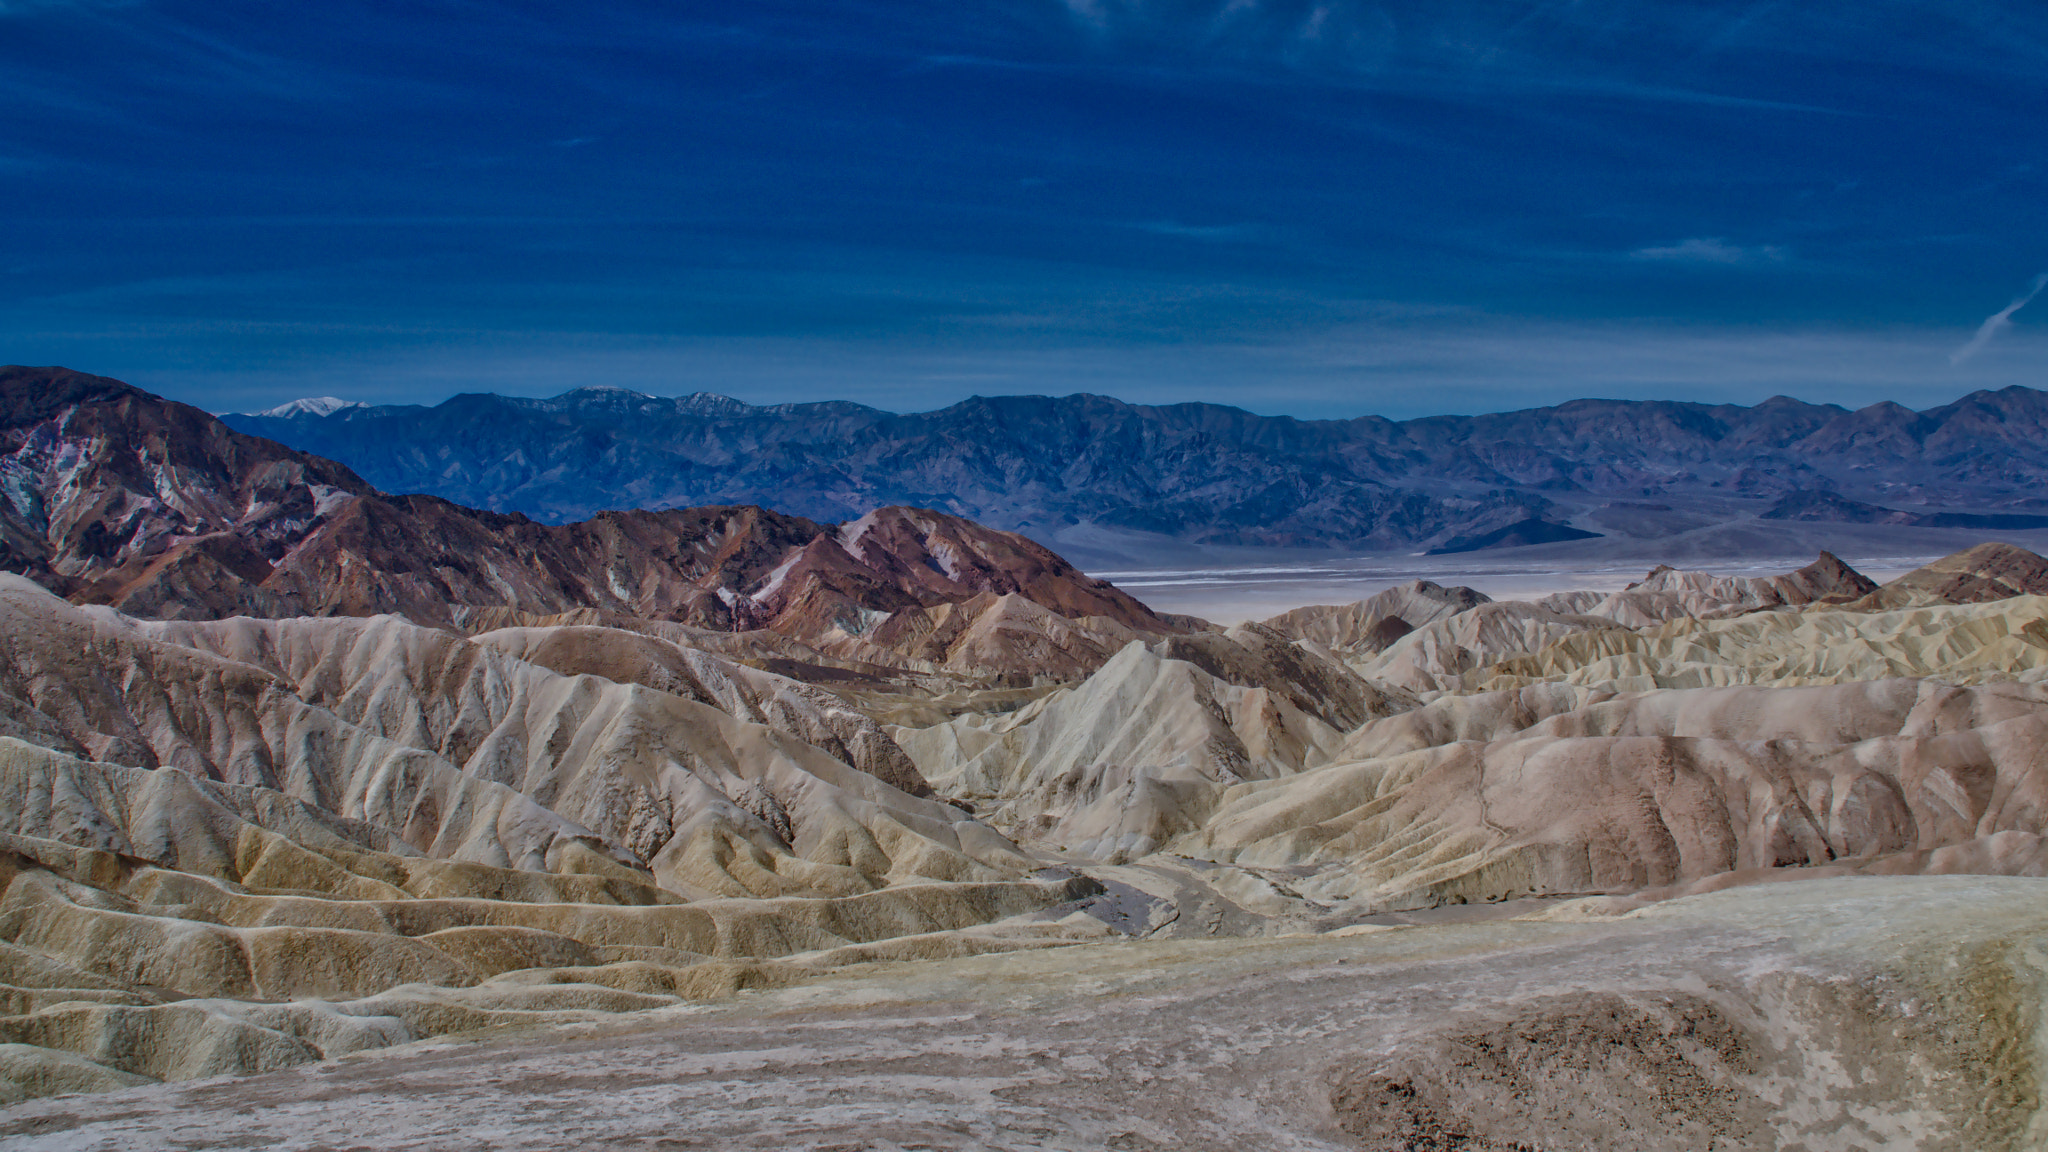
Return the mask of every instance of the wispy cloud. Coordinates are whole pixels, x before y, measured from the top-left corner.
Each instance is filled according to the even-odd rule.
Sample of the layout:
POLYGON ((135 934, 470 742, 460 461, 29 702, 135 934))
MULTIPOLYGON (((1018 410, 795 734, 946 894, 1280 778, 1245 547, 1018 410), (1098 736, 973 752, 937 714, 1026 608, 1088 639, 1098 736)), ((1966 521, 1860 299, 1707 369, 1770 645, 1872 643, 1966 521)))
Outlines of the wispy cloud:
POLYGON ((1686 239, 1675 244, 1641 248, 1630 253, 1631 259, 1685 264, 1724 266, 1751 266, 1784 263, 1790 256, 1783 247, 1775 245, 1744 246, 1733 244, 1720 237, 1696 237, 1686 239))
MULTIPOLYGON (((1353 0, 1054 0, 1099 42, 1182 50, 1181 66, 1197 69, 1227 64, 1237 76, 1257 72, 1263 64, 1347 86, 1474 101, 1521 93, 1843 115, 1842 109, 1774 98, 1763 92, 1736 93, 1690 87, 1631 62, 1697 47, 1705 31, 1689 17, 1609 0, 1537 4, 1518 17, 1485 5, 1394 5, 1353 0), (1645 49, 1616 51, 1618 36, 1638 41, 1645 49)), ((1717 29, 1721 50, 1749 41, 1774 45, 1828 40, 1814 31, 1835 29, 1828 17, 1776 14, 1769 21, 1755 14, 1717 29)), ((1173 67, 1153 58, 1150 67, 1173 67)))
POLYGON ((1998 334, 2011 326, 2011 317, 2048 287, 2048 273, 2042 273, 2033 280, 2029 289, 2006 306, 1983 321, 1971 339, 1949 356, 1952 365, 1961 365, 1980 353, 1998 334))

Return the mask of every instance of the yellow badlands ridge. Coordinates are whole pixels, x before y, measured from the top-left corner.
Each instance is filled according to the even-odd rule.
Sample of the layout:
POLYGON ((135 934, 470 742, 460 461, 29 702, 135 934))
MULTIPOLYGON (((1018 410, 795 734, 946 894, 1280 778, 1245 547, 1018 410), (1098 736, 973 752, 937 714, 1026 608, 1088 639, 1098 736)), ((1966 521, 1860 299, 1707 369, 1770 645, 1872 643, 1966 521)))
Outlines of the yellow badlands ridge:
MULTIPOLYGON (((2028 1148, 2039 1105, 2038 879, 2048 869, 2048 597, 2013 594, 2014 556, 1972 553, 1894 597, 1976 599, 1893 608, 1833 559, 1766 582, 1660 570, 1629 592, 1507 604, 1426 584, 1226 630, 1150 633, 1003 604, 981 607, 944 668, 881 665, 882 649, 850 637, 812 660, 739 636, 712 650, 662 622, 510 620, 465 632, 388 617, 154 622, 71 604, 18 577, 0 578, 0 1089, 7 1100, 120 1088, 135 1117, 215 1107, 155 1083, 324 1063, 370 1094, 389 1076, 433 1079, 431 1038, 474 1034, 541 1092, 553 1068, 613 1077, 666 1034, 709 1079, 663 1081, 718 1147, 769 1147, 770 1114, 739 1120, 719 1045, 776 1048, 753 1067, 805 1084, 833 1046, 830 1012, 927 1076, 951 1058, 1004 1087, 998 1129, 920 1128, 905 1118, 963 1088, 842 1074, 845 1107, 822 1098, 787 1124, 853 1125, 864 1100, 926 1146, 1207 1146, 1173 1126, 1212 1124, 1214 1147, 1519 1148, 2028 1148), (1030 1120, 1035 1050, 1055 1051, 1078 1095, 1030 1120), (1170 1028, 1228 1084, 1210 1100, 1167 1054, 1170 1028), (618 1055, 555 1027, 616 1028, 618 1055)), ((57 1147, 95 1122, 53 1100, 0 1115, 0 1138, 57 1147)), ((299 1098, 291 1078, 247 1081, 248 1119, 208 1123, 268 1142, 262 1108, 299 1098)), ((371 1111, 389 1147, 432 1138, 403 1114, 371 1111)))

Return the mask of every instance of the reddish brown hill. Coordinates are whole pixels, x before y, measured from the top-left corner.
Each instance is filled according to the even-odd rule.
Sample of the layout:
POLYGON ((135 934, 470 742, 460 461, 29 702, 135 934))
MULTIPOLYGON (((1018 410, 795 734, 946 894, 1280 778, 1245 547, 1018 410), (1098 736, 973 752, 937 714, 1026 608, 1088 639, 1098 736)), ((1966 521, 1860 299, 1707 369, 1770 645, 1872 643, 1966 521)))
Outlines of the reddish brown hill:
POLYGON ((1855 601, 1850 607, 1867 610, 1882 610, 1944 604, 1982 603, 2016 596, 2048 594, 2048 559, 2012 544, 1991 541, 1942 558, 1909 573, 1855 601))
POLYGON ((718 629, 769 628, 797 638, 863 632, 890 615, 1017 594, 1065 618, 1104 617, 1145 633, 1185 630, 1029 540, 936 512, 890 507, 837 527, 748 505, 607 513, 559 527, 464 507, 432 496, 386 496, 338 464, 231 430, 208 414, 109 379, 57 369, 9 368, 0 379, 0 567, 27 575, 77 602, 110 604, 132 614, 172 618, 400 613, 423 623, 451 623, 462 608, 493 607, 541 615, 588 609, 718 629))

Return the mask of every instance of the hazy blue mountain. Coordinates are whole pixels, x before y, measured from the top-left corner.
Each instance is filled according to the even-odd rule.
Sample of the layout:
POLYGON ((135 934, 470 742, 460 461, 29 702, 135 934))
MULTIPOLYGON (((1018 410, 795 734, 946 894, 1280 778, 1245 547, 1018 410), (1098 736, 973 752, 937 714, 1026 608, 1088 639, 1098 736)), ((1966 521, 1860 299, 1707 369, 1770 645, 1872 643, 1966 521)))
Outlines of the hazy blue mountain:
MULTIPOLYGON (((229 415, 227 424, 346 464, 384 491, 429 493, 465 504, 565 523, 606 509, 754 503, 821 520, 840 520, 892 503, 938 508, 1005 528, 1050 536, 1075 523, 1144 531, 1199 543, 1393 549, 1473 542, 1525 521, 1605 531, 1625 519, 1633 536, 1656 536, 1659 524, 1754 516, 1794 493, 1831 492, 1841 499, 1804 503, 1802 519, 1863 516, 1852 504, 1996 513, 2048 509, 2048 393, 2014 386, 1918 413, 1887 403, 1855 411, 1780 397, 1752 406, 1591 399, 1510 413, 1413 419, 1296 420, 1203 403, 1145 407, 1099 396, 974 398, 938 411, 900 415, 847 402, 755 406, 708 393, 669 399, 616 389, 582 388, 547 400, 466 394, 434 406, 304 407, 285 415, 229 415)), ((1505 542, 1567 535, 1535 527, 1499 536, 1505 542)))

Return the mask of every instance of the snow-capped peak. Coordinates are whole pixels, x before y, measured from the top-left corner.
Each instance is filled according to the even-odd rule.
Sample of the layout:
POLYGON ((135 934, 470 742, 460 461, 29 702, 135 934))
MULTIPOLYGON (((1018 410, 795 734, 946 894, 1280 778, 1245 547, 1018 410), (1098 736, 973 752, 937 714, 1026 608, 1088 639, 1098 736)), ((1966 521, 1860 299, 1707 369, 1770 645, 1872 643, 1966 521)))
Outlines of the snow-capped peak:
POLYGON ((304 415, 323 417, 344 409, 368 406, 360 402, 328 396, 303 398, 269 409, 247 414, 253 416, 283 418, 304 415))

